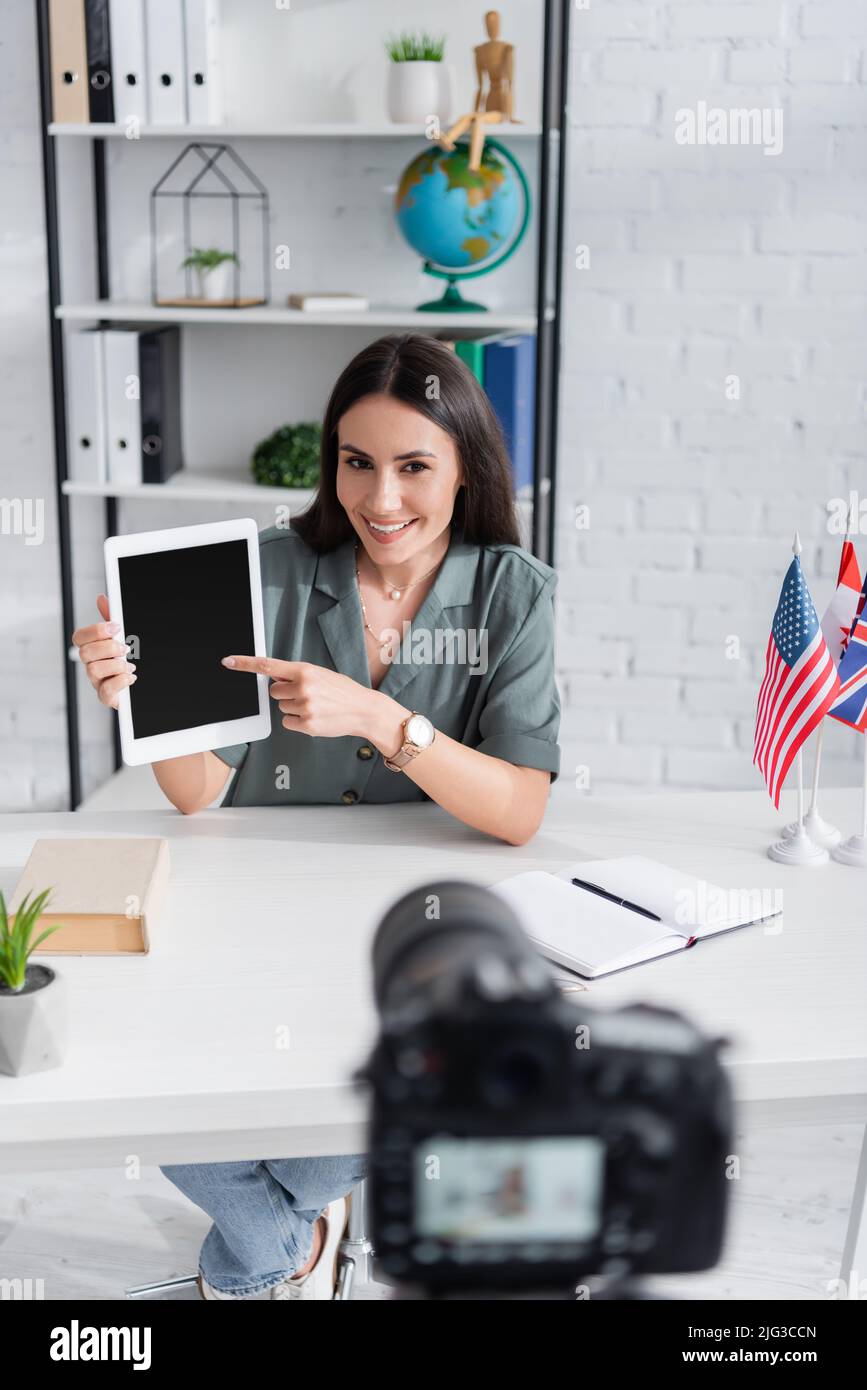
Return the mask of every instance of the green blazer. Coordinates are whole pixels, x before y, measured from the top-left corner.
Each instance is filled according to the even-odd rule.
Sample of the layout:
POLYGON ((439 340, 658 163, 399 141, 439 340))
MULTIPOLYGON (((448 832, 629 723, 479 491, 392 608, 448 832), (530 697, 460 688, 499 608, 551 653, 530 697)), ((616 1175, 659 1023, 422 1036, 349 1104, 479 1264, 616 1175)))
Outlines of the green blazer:
MULTIPOLYGON (((426 715, 438 731, 481 751, 513 763, 558 773, 560 704, 554 673, 554 571, 524 550, 510 545, 476 546, 453 539, 433 585, 401 640, 379 689, 408 708, 426 715)), ((314 663, 344 674, 370 688, 362 615, 356 582, 354 542, 350 540, 328 554, 317 555, 293 530, 273 527, 260 534, 266 650, 273 658, 314 663)), ((426 794, 405 775, 385 769, 380 753, 361 737, 316 737, 283 728, 276 701, 271 701, 271 733, 267 739, 216 749, 216 755, 237 771, 222 804, 231 805, 322 804, 427 800, 426 794)))

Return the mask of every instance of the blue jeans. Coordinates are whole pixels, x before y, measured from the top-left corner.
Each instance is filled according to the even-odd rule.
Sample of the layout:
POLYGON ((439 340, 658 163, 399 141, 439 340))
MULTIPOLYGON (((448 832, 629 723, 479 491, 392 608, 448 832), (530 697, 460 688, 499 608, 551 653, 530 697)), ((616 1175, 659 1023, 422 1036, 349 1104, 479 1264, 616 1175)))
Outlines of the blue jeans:
POLYGON ((316 1221, 329 1203, 348 1193, 367 1173, 366 1155, 332 1156, 159 1166, 162 1173, 214 1220, 201 1248, 198 1271, 218 1291, 249 1295, 261 1293, 295 1273, 310 1258, 316 1221))

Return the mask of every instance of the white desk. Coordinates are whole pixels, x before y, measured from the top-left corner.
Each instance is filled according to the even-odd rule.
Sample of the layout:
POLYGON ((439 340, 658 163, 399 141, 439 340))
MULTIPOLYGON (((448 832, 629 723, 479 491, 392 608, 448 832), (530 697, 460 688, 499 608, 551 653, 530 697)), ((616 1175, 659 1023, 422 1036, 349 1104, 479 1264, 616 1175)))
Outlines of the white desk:
MULTIPOLYGON (((784 925, 744 930, 591 985, 577 1000, 606 1005, 638 999, 683 1009, 705 1028, 733 1039, 725 1059, 747 1123, 864 1119, 867 1107, 867 874, 845 866, 785 869, 764 856, 781 823, 764 793, 668 793, 643 797, 588 797, 557 787, 538 837, 521 849, 498 844, 461 826, 434 805, 279 809, 215 809, 186 819, 173 811, 0 815, 0 887, 9 892, 37 836, 164 835, 171 841, 170 912, 151 955, 134 958, 53 957, 70 985, 71 1033, 68 1057, 61 1069, 15 1079, 0 1075, 0 1171, 117 1164, 133 1153, 145 1164, 363 1151, 365 1099, 350 1077, 373 1042, 377 1025, 369 987, 369 945, 386 905, 408 888, 446 876, 489 883, 521 869, 560 867, 570 860, 639 852, 653 856, 727 887, 784 888, 784 925), (288 1029, 289 1047, 279 1047, 280 1029, 288 1029)), ((859 793, 846 790, 823 794, 823 813, 850 834, 858 817, 859 793)))

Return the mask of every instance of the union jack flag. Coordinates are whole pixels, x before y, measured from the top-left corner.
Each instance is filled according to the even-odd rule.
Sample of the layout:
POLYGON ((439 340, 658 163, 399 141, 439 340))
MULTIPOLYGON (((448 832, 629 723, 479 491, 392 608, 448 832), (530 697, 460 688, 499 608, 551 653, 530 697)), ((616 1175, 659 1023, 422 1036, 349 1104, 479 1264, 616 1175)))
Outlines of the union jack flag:
POLYGON ((758 696, 753 763, 760 769, 775 807, 779 808, 780 796, 787 772, 798 750, 832 706, 840 689, 840 680, 820 626, 799 559, 795 555, 784 580, 767 647, 765 675, 758 696))
POLYGON ((867 734, 867 576, 865 578, 857 612, 838 671, 840 690, 829 712, 835 718, 867 734))

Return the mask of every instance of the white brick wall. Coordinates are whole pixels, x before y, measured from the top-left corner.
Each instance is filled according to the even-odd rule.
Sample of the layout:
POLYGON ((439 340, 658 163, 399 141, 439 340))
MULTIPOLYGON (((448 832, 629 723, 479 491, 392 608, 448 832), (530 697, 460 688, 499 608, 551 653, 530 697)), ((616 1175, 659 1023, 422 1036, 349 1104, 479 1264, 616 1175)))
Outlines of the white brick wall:
MULTIPOLYGON (((760 786, 752 758, 752 720, 769 628, 796 525, 802 533, 804 569, 820 612, 836 579, 840 539, 827 533, 827 500, 866 489, 864 379, 867 353, 867 11, 862 0, 642 0, 591 0, 571 12, 567 207, 561 439, 558 485, 559 655, 563 696, 563 784, 575 786, 577 769, 586 769, 592 788, 760 786), (709 107, 783 109, 783 150, 777 157, 746 146, 679 145, 674 138, 676 111, 709 107), (575 507, 590 507, 590 529, 575 529, 575 507), (740 377, 740 399, 726 399, 725 378, 740 377), (574 249, 589 246, 590 267, 575 269, 574 249), (739 636, 741 659, 727 660, 725 643, 739 636)), ((825 761, 827 784, 858 782, 859 736, 828 720, 825 761)), ((858 552, 867 566, 867 535, 858 552)))

